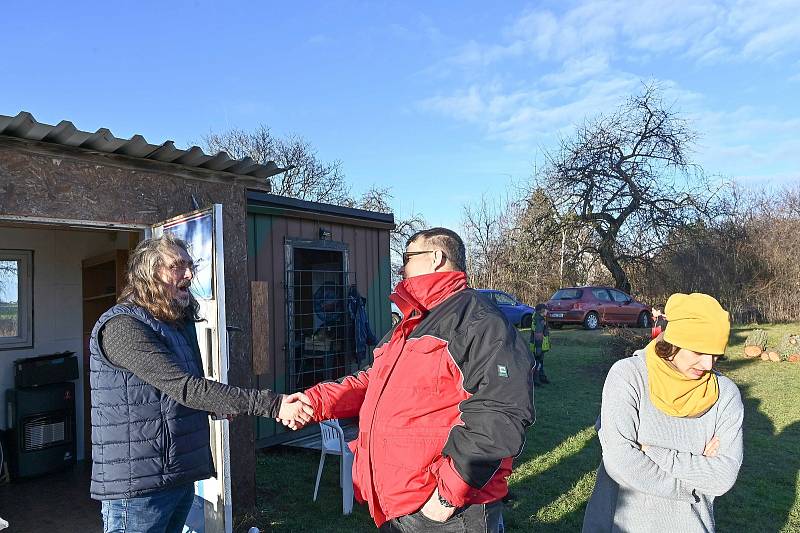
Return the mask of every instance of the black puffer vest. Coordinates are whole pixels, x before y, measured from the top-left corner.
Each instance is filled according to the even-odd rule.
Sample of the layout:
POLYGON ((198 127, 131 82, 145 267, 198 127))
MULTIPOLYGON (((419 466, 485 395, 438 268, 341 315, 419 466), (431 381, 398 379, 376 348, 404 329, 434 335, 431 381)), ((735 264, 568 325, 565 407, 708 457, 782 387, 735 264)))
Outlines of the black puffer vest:
POLYGON ((93 464, 90 490, 92 498, 100 500, 137 497, 163 489, 208 478, 215 474, 211 455, 208 413, 183 406, 129 371, 111 364, 103 352, 97 335, 108 320, 119 315, 130 315, 153 329, 172 352, 175 363, 191 375, 203 377, 201 358, 195 342, 191 343, 176 327, 160 321, 139 306, 126 304, 115 306, 100 317, 92 332, 90 340, 92 451, 93 464))

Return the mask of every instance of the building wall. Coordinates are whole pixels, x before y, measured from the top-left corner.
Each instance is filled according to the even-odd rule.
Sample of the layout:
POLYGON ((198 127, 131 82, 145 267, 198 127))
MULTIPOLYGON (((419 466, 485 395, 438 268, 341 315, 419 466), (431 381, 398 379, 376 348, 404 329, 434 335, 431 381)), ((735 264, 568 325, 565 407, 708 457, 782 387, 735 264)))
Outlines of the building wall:
MULTIPOLYGON (((247 222, 249 242, 248 267, 250 280, 267 282, 270 295, 268 316, 270 336, 267 373, 258 376, 259 387, 285 391, 285 377, 287 373, 286 334, 286 295, 284 281, 286 269, 285 238, 318 240, 320 227, 330 231, 332 241, 345 243, 348 247, 349 271, 355 274, 358 290, 367 300, 367 313, 374 332, 379 339, 391 328, 391 312, 388 297, 391 292, 389 230, 315 220, 314 218, 300 218, 249 212, 247 222)), ((259 419, 256 434, 257 443, 262 445, 274 441, 275 436, 286 430, 270 420, 259 419)))
MULTIPOLYGON (((74 351, 78 358, 80 379, 76 382, 76 426, 78 459, 84 458, 83 426, 83 363, 81 355, 83 351, 82 296, 82 260, 118 248, 126 248, 127 235, 114 232, 40 229, 32 229, 0 226, 0 249, 33 250, 33 297, 34 301, 33 348, 0 350, 0 398, 4 398, 4 390, 14 387, 13 360, 67 351, 74 351)), ((5 409, 0 409, 0 428, 6 429, 7 423, 5 409)))
MULTIPOLYGON (((202 206, 220 202, 223 206, 227 324, 241 329, 229 333, 229 383, 247 388, 254 384, 252 372, 249 291, 247 271, 246 222, 246 182, 234 181, 230 176, 163 163, 153 162, 47 144, 0 137, 0 215, 45 217, 78 221, 98 221, 123 224, 152 224, 193 210, 192 197, 202 206)), ((253 419, 238 416, 231 424, 230 450, 234 506, 237 513, 255 504, 255 456, 253 419)))

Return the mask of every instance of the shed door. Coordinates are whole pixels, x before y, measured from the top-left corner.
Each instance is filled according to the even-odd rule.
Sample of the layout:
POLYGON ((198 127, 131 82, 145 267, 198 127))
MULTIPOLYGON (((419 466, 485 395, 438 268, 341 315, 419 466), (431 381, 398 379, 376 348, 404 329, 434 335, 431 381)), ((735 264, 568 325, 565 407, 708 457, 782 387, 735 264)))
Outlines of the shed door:
MULTIPOLYGON (((200 305, 200 316, 205 320, 195 324, 206 377, 227 384, 228 360, 228 344, 225 314, 224 262, 222 230, 222 204, 215 204, 211 207, 182 215, 153 226, 154 237, 166 231, 186 241, 197 268, 191 290, 200 305)), ((210 441, 217 477, 195 482, 195 499, 183 533, 230 533, 232 529, 232 512, 229 447, 229 428, 227 420, 212 420, 210 441)))

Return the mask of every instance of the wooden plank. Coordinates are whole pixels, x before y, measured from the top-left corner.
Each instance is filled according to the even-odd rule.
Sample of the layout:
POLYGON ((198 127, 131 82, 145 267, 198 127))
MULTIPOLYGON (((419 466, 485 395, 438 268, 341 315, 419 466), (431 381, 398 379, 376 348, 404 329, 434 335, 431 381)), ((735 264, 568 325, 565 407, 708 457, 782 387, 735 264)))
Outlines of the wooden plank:
POLYGON ((126 280, 127 264, 129 256, 129 250, 116 250, 115 274, 116 290, 117 297, 119 296, 126 286, 126 280))
POLYGON ((247 238, 247 252, 248 276, 250 280, 254 280, 258 279, 256 266, 257 264, 259 254, 264 253, 261 249, 261 244, 256 235, 256 215, 248 213, 246 218, 247 238))
POLYGON ((320 239, 319 232, 320 227, 317 221, 306 219, 301 219, 300 224, 300 228, 298 234, 293 236, 299 237, 303 239, 316 240, 320 239))
POLYGON ((129 232, 128 235, 128 249, 133 250, 137 246, 141 239, 141 236, 139 232, 129 232))
POLYGON ((378 296, 376 307, 379 311, 379 318, 377 322, 377 329, 381 331, 380 338, 391 328, 391 307, 388 299, 393 289, 391 283, 392 269, 391 262, 390 235, 388 231, 377 231, 379 240, 378 269, 377 274, 379 282, 378 296))
POLYGON ((254 374, 258 376, 266 374, 271 370, 270 352, 269 303, 269 286, 268 282, 262 281, 251 281, 251 301, 252 323, 252 348, 253 352, 252 363, 254 374))
MULTIPOLYGON (((272 306, 273 310, 272 317, 272 325, 273 339, 272 348, 274 355, 274 391, 282 393, 286 392, 288 377, 287 361, 288 357, 286 346, 287 342, 286 335, 286 288, 285 281, 287 260, 285 251, 284 238, 290 235, 287 220, 279 217, 271 217, 272 225, 272 231, 270 236, 271 244, 271 268, 269 279, 273 280, 271 286, 273 290, 272 306)), ((279 432, 283 426, 278 428, 279 432)))

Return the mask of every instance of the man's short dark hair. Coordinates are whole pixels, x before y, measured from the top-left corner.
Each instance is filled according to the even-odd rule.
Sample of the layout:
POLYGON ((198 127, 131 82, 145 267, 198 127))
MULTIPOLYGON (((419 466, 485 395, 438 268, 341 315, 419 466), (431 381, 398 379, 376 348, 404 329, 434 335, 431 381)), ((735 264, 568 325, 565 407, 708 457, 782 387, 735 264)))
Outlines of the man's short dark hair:
POLYGON ((464 243, 460 236, 453 231, 446 228, 438 227, 422 230, 414 234, 407 240, 406 247, 416 240, 421 238, 432 245, 437 247, 442 250, 455 269, 459 271, 466 272, 466 252, 464 243))

